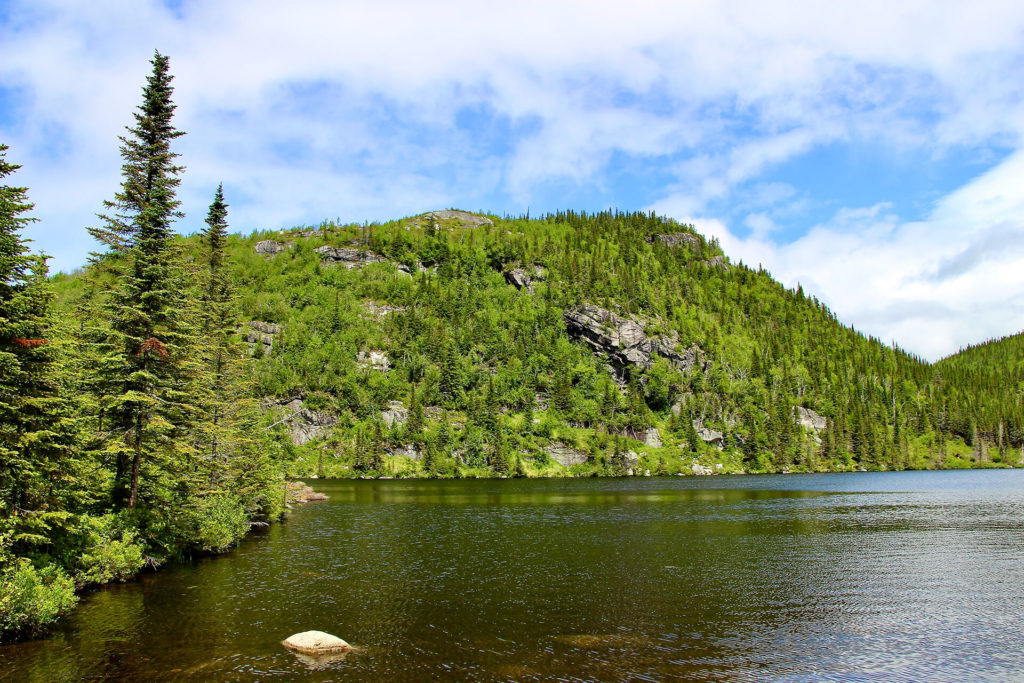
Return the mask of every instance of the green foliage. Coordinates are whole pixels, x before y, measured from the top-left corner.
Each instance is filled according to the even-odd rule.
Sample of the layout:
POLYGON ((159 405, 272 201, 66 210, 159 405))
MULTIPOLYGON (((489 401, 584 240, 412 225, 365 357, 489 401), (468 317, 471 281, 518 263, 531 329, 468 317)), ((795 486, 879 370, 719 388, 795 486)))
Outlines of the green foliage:
POLYGON ((137 530, 133 528, 131 519, 123 515, 108 514, 102 516, 89 518, 87 537, 78 562, 75 580, 79 587, 126 581, 132 579, 145 564, 144 546, 137 530))
POLYGON ((0 640, 13 635, 36 633, 56 621, 78 602, 73 581, 58 567, 47 566, 37 570, 28 559, 22 558, 0 568, 0 640))

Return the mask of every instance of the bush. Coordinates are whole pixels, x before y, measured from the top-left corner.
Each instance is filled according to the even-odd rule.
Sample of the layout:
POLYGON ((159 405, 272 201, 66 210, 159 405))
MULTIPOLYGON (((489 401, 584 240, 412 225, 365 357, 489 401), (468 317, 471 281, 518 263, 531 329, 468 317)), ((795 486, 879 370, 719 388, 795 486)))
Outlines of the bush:
POLYGON ((21 633, 35 633, 54 622, 73 607, 77 601, 74 583, 63 571, 52 565, 37 570, 27 559, 19 558, 0 571, 0 637, 21 633))
POLYGON ((138 537, 137 531, 127 525, 125 521, 114 515, 101 516, 89 519, 90 530, 89 541, 83 552, 75 579, 79 587, 126 581, 134 577, 145 563, 144 546, 138 537))
POLYGON ((250 525, 249 518, 243 505, 236 496, 226 495, 217 495, 201 499, 194 512, 196 525, 195 542, 196 547, 205 552, 224 552, 233 546, 248 532, 250 525))

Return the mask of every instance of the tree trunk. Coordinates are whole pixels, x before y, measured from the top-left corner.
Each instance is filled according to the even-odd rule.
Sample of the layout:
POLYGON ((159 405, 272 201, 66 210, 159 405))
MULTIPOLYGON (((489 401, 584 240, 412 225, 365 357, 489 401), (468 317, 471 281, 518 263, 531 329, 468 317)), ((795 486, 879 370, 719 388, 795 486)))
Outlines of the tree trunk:
POLYGON ((140 414, 136 419, 134 454, 132 465, 129 499, 128 504, 129 509, 134 509, 137 498, 139 474, 142 456, 142 417, 140 414))

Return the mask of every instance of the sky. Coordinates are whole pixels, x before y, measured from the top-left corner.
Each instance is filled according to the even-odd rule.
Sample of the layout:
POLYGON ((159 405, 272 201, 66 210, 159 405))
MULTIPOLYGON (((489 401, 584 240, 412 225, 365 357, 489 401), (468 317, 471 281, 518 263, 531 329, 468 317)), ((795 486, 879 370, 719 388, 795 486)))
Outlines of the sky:
POLYGON ((131 122, 155 49, 170 57, 177 127, 187 133, 175 143, 183 164, 181 233, 198 231, 218 183, 223 181, 232 230, 245 234, 339 219, 343 222, 381 221, 448 207, 515 215, 570 209, 654 210, 717 238, 733 261, 763 266, 786 285, 819 297, 846 324, 933 361, 964 346, 1024 330, 1024 2, 700 2, 579 0, 314 2, 310 1, 0 0, 0 142, 10 145, 6 160, 24 166, 9 182, 28 187, 37 221, 25 231, 35 247, 50 255, 53 270, 72 271, 96 248, 86 231, 120 183, 119 137, 131 122))

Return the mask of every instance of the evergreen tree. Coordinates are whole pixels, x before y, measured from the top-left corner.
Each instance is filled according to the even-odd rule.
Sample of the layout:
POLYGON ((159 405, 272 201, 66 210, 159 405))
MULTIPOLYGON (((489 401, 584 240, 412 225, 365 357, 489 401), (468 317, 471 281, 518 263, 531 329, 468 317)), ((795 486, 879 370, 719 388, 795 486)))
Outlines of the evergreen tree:
MULTIPOLYGON (((8 527, 16 551, 29 552, 51 543, 56 535, 69 531, 69 512, 83 509, 97 483, 87 476, 80 449, 80 425, 74 413, 61 350, 50 308, 52 297, 48 287, 45 257, 28 253, 26 241, 18 232, 34 219, 25 215, 31 208, 25 187, 0 185, 0 537, 8 527)), ((7 145, 0 145, 0 182, 20 167, 6 161, 7 145)))
MULTIPOLYGON (((181 169, 169 144, 182 134, 171 123, 174 108, 168 58, 156 52, 152 63, 153 69, 143 90, 143 101, 135 115, 136 125, 121 137, 122 185, 114 201, 104 204, 117 212, 100 216, 106 224, 89 232, 108 248, 110 257, 123 257, 124 263, 105 305, 110 328, 100 347, 100 433, 105 434, 105 450, 116 459, 116 499, 132 509, 139 500, 140 481, 148 476, 156 487, 167 487, 166 476, 173 480, 188 458, 182 438, 197 413, 197 379, 202 376, 194 309, 188 298, 191 284, 185 272, 179 248, 172 244, 172 221, 181 215, 175 195, 181 169), (144 476, 144 462, 153 470, 144 476)), ((153 503, 167 502, 165 496, 154 492, 153 503)))

